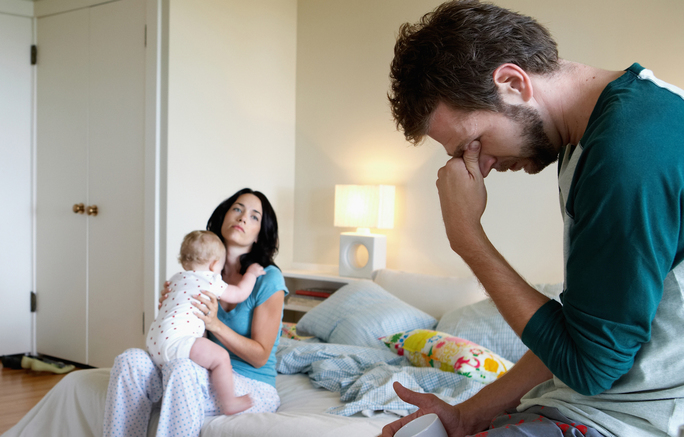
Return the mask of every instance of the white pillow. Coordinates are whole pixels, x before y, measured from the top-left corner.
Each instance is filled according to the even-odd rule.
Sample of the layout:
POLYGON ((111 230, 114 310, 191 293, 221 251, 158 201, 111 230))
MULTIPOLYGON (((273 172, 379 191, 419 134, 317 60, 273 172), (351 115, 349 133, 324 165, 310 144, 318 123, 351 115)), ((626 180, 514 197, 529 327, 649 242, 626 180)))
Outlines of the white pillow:
MULTIPOLYGON (((510 361, 517 362, 528 349, 507 323, 501 315, 492 300, 488 299, 468 306, 455 309, 442 316, 435 330, 442 332, 474 342, 500 355, 510 361)), ((534 286, 538 291, 550 298, 558 300, 558 295, 562 290, 562 284, 539 284, 534 286)))
POLYGON ((381 269, 373 272, 373 281, 403 301, 439 319, 443 316, 446 311, 471 304, 486 298, 484 291, 475 276, 460 278, 411 273, 388 269, 381 269))
POLYGON ((501 316, 492 300, 487 299, 471 305, 450 311, 441 318, 435 330, 442 332, 474 342, 488 349, 512 362, 517 362, 528 349, 501 316))
POLYGON ((412 329, 433 329, 438 321, 428 314, 402 301, 371 281, 362 280, 353 282, 341 288, 320 304, 305 314, 297 324, 296 333, 304 336, 311 335, 330 343, 344 344, 384 348, 385 346, 379 339, 387 334, 412 329))

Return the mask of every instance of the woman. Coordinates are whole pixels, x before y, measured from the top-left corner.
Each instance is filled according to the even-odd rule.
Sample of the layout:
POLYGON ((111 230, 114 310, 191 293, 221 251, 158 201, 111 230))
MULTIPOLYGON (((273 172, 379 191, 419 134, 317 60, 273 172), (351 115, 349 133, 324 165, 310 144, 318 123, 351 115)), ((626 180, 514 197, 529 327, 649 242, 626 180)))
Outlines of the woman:
MULTIPOLYGON (((195 305, 199 316, 205 323, 209 338, 228 350, 233 365, 236 396, 249 394, 254 405, 245 412, 275 412, 280 404, 275 385, 275 353, 278 344, 284 300, 287 291, 282 274, 272 261, 278 247, 278 232, 276 216, 268 200, 262 193, 247 188, 237 192, 218 206, 207 223, 207 229, 217 234, 225 244, 227 255, 222 279, 230 284, 236 284, 251 263, 260 263, 267 273, 259 278, 250 297, 240 304, 224 304, 218 302, 215 295, 203 291, 195 305)), ((117 357, 111 372, 105 408, 104 436, 146 436, 152 406, 161 399, 161 408, 157 436, 175 435, 198 436, 205 416, 220 415, 220 407, 210 383, 208 371, 187 359, 173 361, 158 370, 145 350, 130 349, 117 357)))

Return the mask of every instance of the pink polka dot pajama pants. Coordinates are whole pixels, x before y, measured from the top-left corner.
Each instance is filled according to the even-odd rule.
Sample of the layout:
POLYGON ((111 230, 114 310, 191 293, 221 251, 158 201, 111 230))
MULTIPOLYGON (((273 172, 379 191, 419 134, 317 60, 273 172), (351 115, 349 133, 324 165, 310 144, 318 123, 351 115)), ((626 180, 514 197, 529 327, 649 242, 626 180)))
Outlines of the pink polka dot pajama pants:
MULTIPOLYGON (((220 415, 219 403, 209 381, 209 371, 188 359, 178 359, 165 364, 161 370, 154 364, 147 352, 140 349, 129 349, 117 357, 112 368, 106 401, 103 436, 108 437, 120 436, 135 437, 146 437, 151 411, 161 400, 159 422, 157 428, 157 437, 178 436, 199 436, 205 416, 220 415)), ((271 385, 244 377, 234 372, 236 397, 249 393, 254 404, 250 409, 242 413, 275 412, 279 406, 280 402, 276 389, 271 385)))

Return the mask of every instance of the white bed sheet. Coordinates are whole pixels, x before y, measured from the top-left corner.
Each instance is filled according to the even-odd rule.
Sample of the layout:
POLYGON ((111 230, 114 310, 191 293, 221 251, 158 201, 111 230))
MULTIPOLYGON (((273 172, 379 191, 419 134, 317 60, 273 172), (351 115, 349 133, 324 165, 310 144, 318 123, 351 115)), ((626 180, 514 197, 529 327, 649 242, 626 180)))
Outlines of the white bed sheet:
POLYGON ((293 437, 298 436, 353 437, 375 436, 379 435, 384 425, 399 418, 389 414, 380 414, 370 418, 360 415, 349 417, 340 416, 322 413, 329 408, 342 405, 339 394, 313 386, 308 376, 302 374, 286 375, 278 374, 276 380, 276 386, 281 398, 281 406, 277 413, 246 414, 235 416, 222 416, 207 419, 201 433, 201 437, 227 437, 232 436, 251 437, 274 436, 293 437))
MULTIPOLYGON (((281 397, 281 407, 277 413, 265 413, 212 417, 207 418, 201 432, 202 437, 318 436, 335 437, 350 436, 359 437, 379 435, 384 425, 398 419, 394 415, 380 414, 370 418, 362 416, 346 417, 322 413, 328 408, 342 405, 338 394, 314 386, 305 374, 277 375, 276 385, 281 397)), ((74 372, 63 379, 14 427, 1 437, 26 437, 45 436, 68 437, 88 437, 101 436, 105 401, 110 369, 93 369, 74 372)), ((148 435, 154 437, 158 415, 153 411, 148 435)))

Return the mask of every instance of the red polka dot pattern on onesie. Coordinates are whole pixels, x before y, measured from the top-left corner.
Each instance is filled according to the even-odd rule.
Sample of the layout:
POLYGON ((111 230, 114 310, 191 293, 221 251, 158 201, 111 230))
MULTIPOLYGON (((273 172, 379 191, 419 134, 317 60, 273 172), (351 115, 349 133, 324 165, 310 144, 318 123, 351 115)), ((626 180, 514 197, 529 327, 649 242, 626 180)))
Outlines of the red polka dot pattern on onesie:
POLYGON ((172 284, 168 297, 161 306, 163 310, 155 321, 154 328, 151 328, 148 336, 153 338, 147 342, 148 350, 156 357, 161 357, 161 361, 157 364, 162 364, 164 359, 170 359, 180 353, 185 358, 187 347, 181 347, 180 352, 167 353, 169 347, 179 348, 171 345, 177 343, 176 339, 186 336, 196 338, 203 335, 205 329, 204 322, 194 314, 196 309, 193 305, 194 299, 191 295, 196 292, 197 288, 209 291, 217 295, 222 293, 221 285, 226 286, 219 275, 212 272, 185 272, 181 274, 174 275, 168 283, 172 284), (184 300, 178 297, 184 295, 184 300), (168 310, 174 307, 174 311, 168 310), (166 335, 170 336, 167 341, 166 335), (180 322, 180 326, 176 322, 180 322), (160 337, 163 333, 164 337, 160 337))

